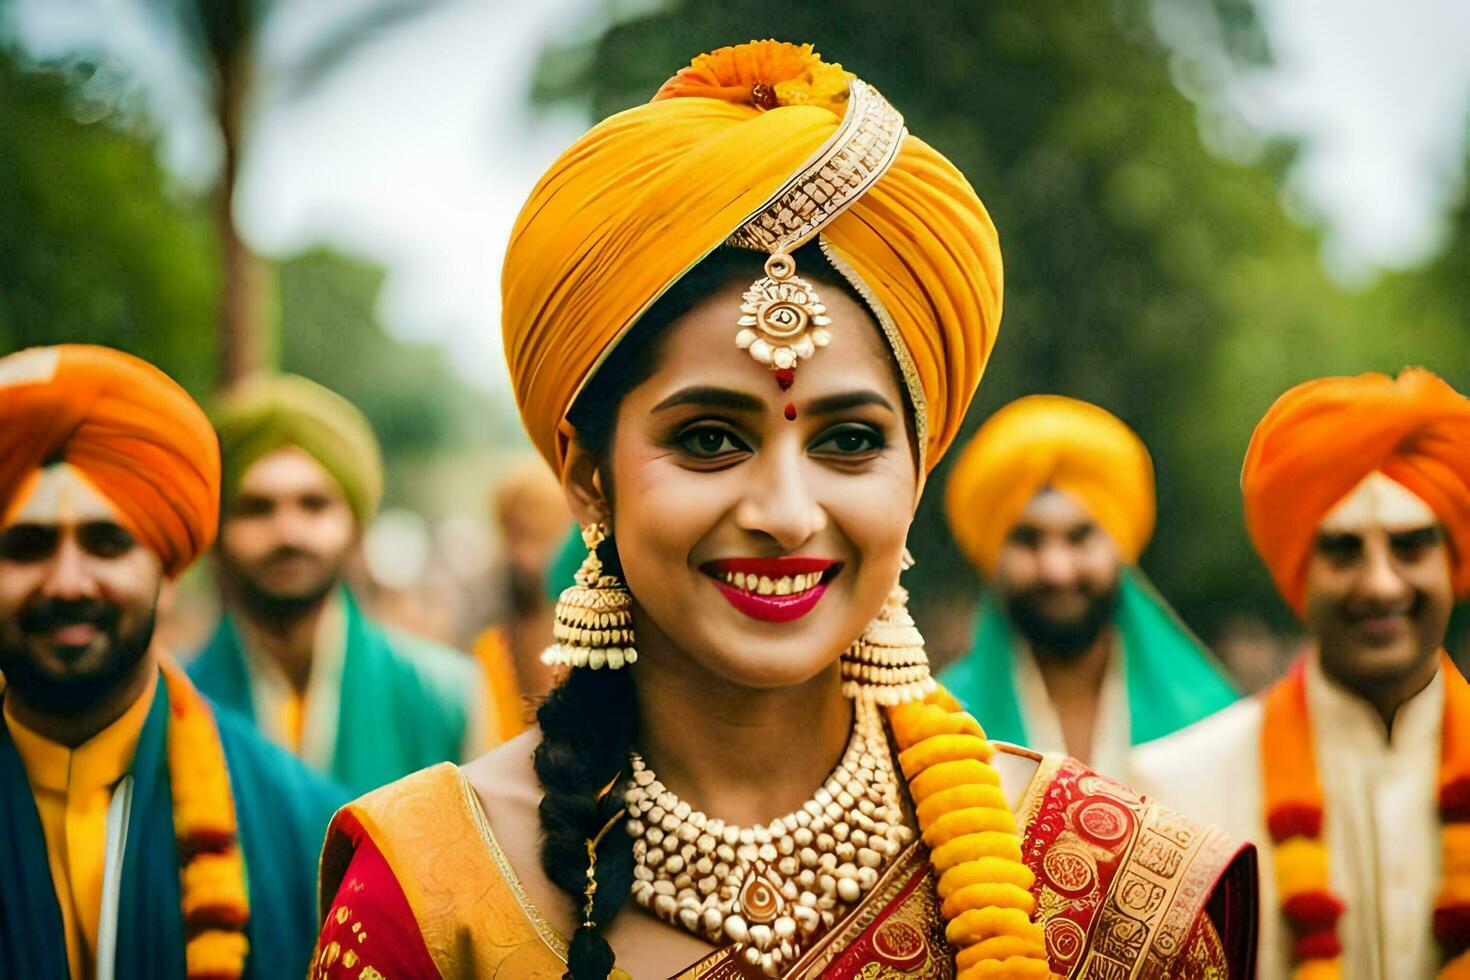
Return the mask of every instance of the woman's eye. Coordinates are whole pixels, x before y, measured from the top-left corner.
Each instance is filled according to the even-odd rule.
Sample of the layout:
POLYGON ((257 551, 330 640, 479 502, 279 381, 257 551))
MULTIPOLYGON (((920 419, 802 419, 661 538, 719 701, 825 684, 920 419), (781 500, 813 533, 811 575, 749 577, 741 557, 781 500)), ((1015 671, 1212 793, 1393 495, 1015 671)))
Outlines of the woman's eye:
POLYGON ((812 446, 813 451, 846 456, 852 456, 875 452, 885 446, 885 441, 881 433, 872 427, 864 425, 846 425, 831 430, 819 438, 812 446))
POLYGON ((734 452, 745 451, 745 446, 726 429, 710 426, 703 426, 688 430, 679 437, 680 446, 691 455, 703 458, 712 458, 734 452))

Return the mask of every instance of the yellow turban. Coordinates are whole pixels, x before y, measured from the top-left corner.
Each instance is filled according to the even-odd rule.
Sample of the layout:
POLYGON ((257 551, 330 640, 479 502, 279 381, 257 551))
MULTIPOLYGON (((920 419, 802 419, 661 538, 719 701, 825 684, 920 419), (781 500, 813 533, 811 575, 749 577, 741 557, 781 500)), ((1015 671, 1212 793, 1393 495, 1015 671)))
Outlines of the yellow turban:
MULTIPOLYGON (((538 450, 559 471, 568 435, 565 419, 572 402, 604 355, 665 290, 773 202, 842 129, 852 94, 869 91, 838 66, 825 64, 806 47, 764 40, 704 54, 662 87, 652 102, 609 117, 578 140, 537 183, 513 230, 502 277, 504 346, 521 414, 538 450)), ((889 335, 915 407, 925 468, 931 467, 955 437, 994 343, 1002 309, 1001 259, 996 231, 972 187, 947 159, 913 135, 904 135, 891 165, 845 210, 820 227, 823 246, 839 268, 849 267, 889 335)))
POLYGON ((184 390, 158 368, 123 352, 89 344, 27 349, 0 359, 0 515, 21 503, 41 466, 62 461, 76 468, 117 507, 122 522, 144 544, 159 555, 169 576, 180 574, 213 541, 217 526, 220 467, 218 443, 202 410, 184 390))
POLYGON ((1060 396, 1036 395, 1013 402, 988 419, 959 458, 949 480, 946 496, 947 515, 955 538, 972 562, 986 574, 993 572, 1003 541, 1021 512, 1038 491, 1047 486, 1073 497, 1113 539, 1125 561, 1134 562, 1148 543, 1154 528, 1156 506, 1152 461, 1140 438, 1120 420, 1096 405, 1060 396))

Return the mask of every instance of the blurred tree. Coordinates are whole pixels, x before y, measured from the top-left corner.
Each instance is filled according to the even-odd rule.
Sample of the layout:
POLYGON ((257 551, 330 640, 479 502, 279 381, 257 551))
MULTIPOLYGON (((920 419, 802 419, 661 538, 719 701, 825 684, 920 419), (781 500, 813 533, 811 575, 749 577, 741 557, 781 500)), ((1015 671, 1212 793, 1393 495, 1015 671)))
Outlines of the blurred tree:
MULTIPOLYGON (((215 385, 215 317, 219 270, 208 202, 179 189, 157 162, 155 141, 145 119, 110 102, 102 108, 86 100, 88 68, 43 68, 0 49, 0 220, 0 355, 21 347, 67 342, 100 343, 126 350, 157 364, 206 402, 215 385)), ((524 444, 510 407, 471 387, 455 372, 442 348, 399 341, 381 330, 375 312, 383 272, 367 263, 319 250, 284 262, 279 270, 282 366, 335 388, 362 408, 379 435, 389 461, 389 498, 422 497, 422 487, 406 486, 408 471, 426 457, 524 444)))
MULTIPOLYGON (((207 89, 202 94, 217 125, 223 150, 222 166, 216 185, 213 212, 221 258, 221 286, 218 319, 219 381, 224 384, 276 362, 270 268, 242 240, 234 216, 234 196, 247 133, 247 114, 251 101, 256 42, 276 4, 271 0, 146 0, 163 18, 174 23, 195 59, 207 89)), ((284 86, 296 97, 309 91, 366 42, 399 21, 421 15, 437 5, 436 0, 371 0, 331 25, 290 70, 284 86)))
MULTIPOLYGON (((1398 287, 1348 296, 1324 276, 1314 233, 1286 219, 1279 199, 1280 179, 1294 149, 1287 143, 1259 147, 1217 100, 1221 78, 1269 57, 1249 0, 1129 0, 1018 5, 938 0, 916 9, 872 0, 825 0, 796 4, 660 2, 635 8, 611 2, 573 37, 589 38, 551 49, 542 58, 535 95, 540 101, 587 101, 598 118, 644 100, 697 52, 762 36, 813 42, 827 60, 841 62, 878 87, 904 112, 910 129, 947 154, 974 183, 999 228, 1006 261, 1006 321, 966 432, 1001 404, 1029 392, 1059 392, 1101 403, 1137 428, 1154 453, 1159 482, 1160 530, 1143 564, 1191 622, 1205 632, 1236 609, 1271 610, 1279 622, 1287 618, 1245 536, 1238 495, 1238 470, 1253 425, 1283 388, 1312 375, 1381 368, 1465 351, 1456 315, 1417 316, 1398 287), (1231 163, 1206 149, 1205 143, 1254 163, 1231 163)), ((974 575, 952 546, 942 515, 943 466, 932 479, 910 539, 920 562, 912 575, 920 616, 974 595, 974 575)))
MULTIPOLYGON (((364 411, 381 442, 388 465, 388 500, 399 503, 406 496, 422 497, 425 489, 412 484, 413 471, 430 455, 449 451, 482 453, 489 449, 524 444, 519 423, 509 405, 469 386, 456 372, 443 347, 408 343, 389 336, 377 325, 374 307, 384 274, 377 266, 320 249, 285 262, 279 272, 282 319, 282 368, 311 378, 343 395, 364 411)), ((482 491, 478 487, 473 495, 477 502, 482 491)), ((431 501, 414 501, 428 507, 431 501)))
POLYGON ((78 95, 86 70, 40 70, 0 48, 0 220, 0 352, 70 339, 97 342, 127 350, 159 365, 197 395, 208 391, 213 382, 214 332, 210 329, 216 286, 214 238, 197 202, 176 188, 158 164, 153 139, 139 118, 113 114, 97 120, 78 95))

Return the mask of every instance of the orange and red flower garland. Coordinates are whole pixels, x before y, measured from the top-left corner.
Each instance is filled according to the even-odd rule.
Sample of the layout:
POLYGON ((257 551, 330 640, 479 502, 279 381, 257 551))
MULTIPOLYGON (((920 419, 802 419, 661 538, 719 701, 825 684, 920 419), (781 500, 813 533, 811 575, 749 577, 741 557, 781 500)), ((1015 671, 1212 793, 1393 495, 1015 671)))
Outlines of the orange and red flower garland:
POLYGON ((226 760, 212 710, 177 664, 165 659, 162 666, 170 709, 166 743, 174 826, 180 863, 181 900, 186 940, 186 972, 189 980, 237 980, 243 973, 250 945, 246 933, 249 908, 245 869, 239 844, 237 820, 226 760))
MULTIPOLYGON (((1329 980, 1340 976, 1342 947, 1335 928, 1345 906, 1331 890, 1328 851, 1322 838, 1324 799, 1316 765, 1305 683, 1305 661, 1298 661, 1288 676, 1266 694, 1261 744, 1267 826, 1272 840, 1276 882, 1282 911, 1292 931, 1296 980, 1329 980)), ((1446 656, 1441 669, 1445 685, 1444 725, 1438 786, 1443 860, 1442 884, 1434 909, 1433 928, 1445 956, 1440 980, 1470 978, 1470 686, 1446 656)))

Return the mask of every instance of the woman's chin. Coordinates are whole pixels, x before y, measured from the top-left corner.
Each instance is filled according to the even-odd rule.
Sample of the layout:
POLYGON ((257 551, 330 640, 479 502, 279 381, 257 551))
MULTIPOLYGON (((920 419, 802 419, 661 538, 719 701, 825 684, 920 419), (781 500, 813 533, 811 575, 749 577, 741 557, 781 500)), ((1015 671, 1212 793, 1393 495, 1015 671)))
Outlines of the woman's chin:
POLYGON ((703 655, 696 657, 705 669, 732 684, 758 690, 768 690, 803 685, 833 668, 839 659, 843 646, 835 646, 830 637, 817 638, 792 636, 774 641, 769 638, 726 634, 704 648, 703 655))

